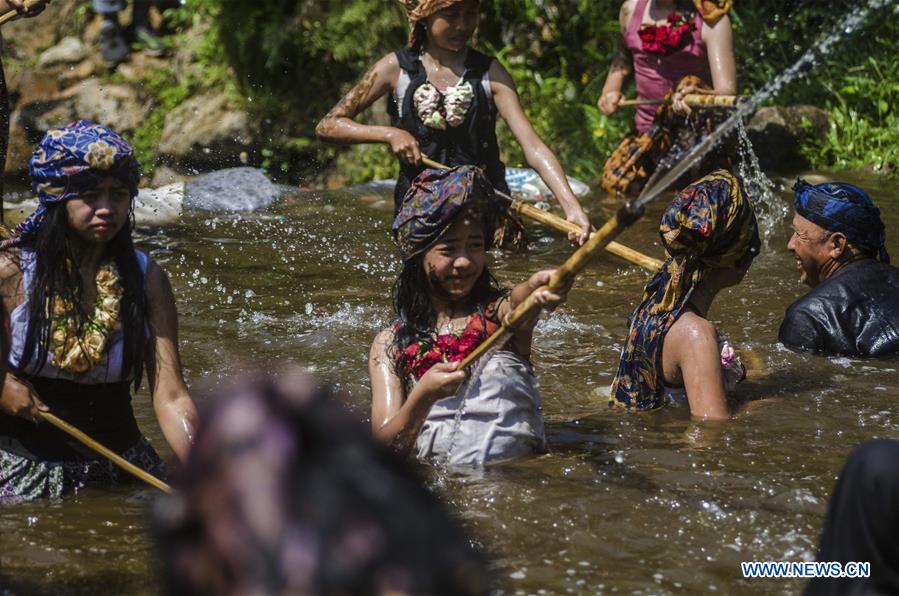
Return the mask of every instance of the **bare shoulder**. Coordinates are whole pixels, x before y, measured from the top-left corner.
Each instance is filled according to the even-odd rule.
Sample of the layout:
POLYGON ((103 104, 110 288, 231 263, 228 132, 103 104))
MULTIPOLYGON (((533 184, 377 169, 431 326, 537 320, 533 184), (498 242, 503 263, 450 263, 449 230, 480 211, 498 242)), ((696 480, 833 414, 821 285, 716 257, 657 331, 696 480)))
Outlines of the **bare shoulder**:
POLYGON ((673 340, 677 342, 688 342, 692 343, 710 339, 717 344, 717 334, 716 327, 708 320, 692 312, 686 312, 680 316, 671 328, 666 335, 666 340, 673 340))
POLYGON ((714 23, 710 24, 706 22, 703 22, 701 33, 702 38, 704 42, 711 42, 722 39, 728 39, 733 35, 732 24, 729 15, 725 14, 714 23))
POLYGON ((399 62, 395 53, 390 52, 378 60, 370 70, 375 72, 380 78, 385 78, 391 81, 395 81, 398 77, 400 72, 399 62))
POLYGON ((4 251, 0 252, 0 283, 6 284, 18 280, 22 274, 20 263, 20 253, 17 249, 12 251, 4 251))
POLYGON ((384 329, 376 335, 372 343, 370 354, 371 358, 379 358, 386 357, 390 346, 393 342, 395 335, 395 330, 393 326, 391 326, 384 329))

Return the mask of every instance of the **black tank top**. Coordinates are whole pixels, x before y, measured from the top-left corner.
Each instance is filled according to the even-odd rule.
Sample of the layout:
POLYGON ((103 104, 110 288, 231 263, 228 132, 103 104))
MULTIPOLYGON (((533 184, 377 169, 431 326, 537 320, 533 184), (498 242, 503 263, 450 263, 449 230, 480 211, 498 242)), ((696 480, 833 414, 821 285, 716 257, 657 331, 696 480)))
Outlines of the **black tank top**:
MULTIPOLYGON (((417 88, 427 82, 427 73, 420 59, 418 52, 410 48, 403 48, 395 52, 401 68, 408 74, 410 81, 403 97, 403 103, 401 111, 393 95, 389 96, 388 109, 392 126, 405 130, 416 138, 423 154, 436 161, 450 166, 473 165, 481 167, 495 188, 508 194, 508 188, 505 181, 505 167, 500 158, 495 129, 496 123, 496 110, 486 95, 482 82, 494 58, 468 48, 462 82, 469 82, 474 90, 474 96, 464 122, 456 127, 448 127, 444 130, 429 128, 423 123, 414 106, 413 97, 417 88)), ((421 172, 423 168, 401 164, 397 183, 394 194, 395 204, 394 213, 398 212, 401 202, 413 179, 421 172)))
MULTIPOLYGON (((109 384, 90 385, 77 383, 72 381, 39 377, 27 377, 41 399, 57 416, 81 430, 108 448, 120 454, 137 443, 141 436, 132 408, 129 381, 109 384)), ((0 413, 0 449, 34 460, 61 462, 92 460, 99 459, 98 455, 47 422, 37 425, 25 419, 0 413)))

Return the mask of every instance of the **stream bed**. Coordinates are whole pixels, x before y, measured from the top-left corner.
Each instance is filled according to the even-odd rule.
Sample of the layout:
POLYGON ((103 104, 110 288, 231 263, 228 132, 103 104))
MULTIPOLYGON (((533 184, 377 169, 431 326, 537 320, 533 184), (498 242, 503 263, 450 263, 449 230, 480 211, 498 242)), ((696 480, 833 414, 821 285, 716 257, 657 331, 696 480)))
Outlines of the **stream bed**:
MULTIPOLYGON (((534 459, 468 474, 435 470, 428 480, 461 517, 474 540, 490 553, 501 594, 672 593, 773 594, 799 592, 798 580, 742 580, 741 560, 813 560, 826 505, 843 460, 856 445, 873 437, 899 437, 899 359, 865 360, 794 353, 777 344, 777 333, 785 308, 804 292, 793 257, 786 251, 789 217, 770 223, 765 247, 741 285, 719 294, 709 316, 728 334, 752 372, 739 391, 749 404, 727 423, 693 423, 685 406, 627 415, 607 407, 608 391, 626 331, 626 318, 639 299, 649 273, 606 254, 589 266, 573 289, 567 304, 536 327, 533 359, 543 395, 550 453, 534 459)), ((179 307, 182 355, 186 377, 198 402, 244 371, 303 364, 340 388, 358 414, 368 420, 367 354, 373 336, 391 322, 390 289, 399 265, 389 232, 392 202, 389 193, 314 192, 293 193, 263 212, 233 214, 186 211, 178 224, 138 229, 139 244, 170 273, 179 307)), ((0 507, 0 594, 151 594, 160 592, 152 544, 145 524, 153 491, 136 485, 107 490, 86 490, 66 499, 0 507)), ((532 248, 528 256, 492 252, 491 269, 501 282, 514 285, 536 270, 559 265, 573 250, 557 233, 532 227, 532 248)), ((886 248, 899 259, 899 192, 887 181, 855 174, 838 177, 866 188, 881 208, 889 235, 886 248)), ((659 258, 657 222, 666 200, 660 198, 620 242, 659 258)), ((134 398, 139 424, 160 452, 169 457, 145 389, 134 398)), ((592 197, 583 201, 595 224, 614 213, 614 203, 592 197)), ((789 205, 791 180, 775 179, 779 200, 789 205)))

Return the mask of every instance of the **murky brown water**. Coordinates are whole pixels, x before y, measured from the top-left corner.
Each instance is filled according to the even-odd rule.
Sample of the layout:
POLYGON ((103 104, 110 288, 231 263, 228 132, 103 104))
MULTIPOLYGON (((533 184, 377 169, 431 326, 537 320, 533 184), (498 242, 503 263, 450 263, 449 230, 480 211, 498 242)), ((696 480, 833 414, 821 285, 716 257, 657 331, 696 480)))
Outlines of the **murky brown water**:
MULTIPOLYGON (((802 292, 793 260, 785 250, 787 221, 774 228, 770 242, 741 285, 720 295, 710 314, 756 366, 741 395, 758 399, 733 420, 723 424, 694 424, 685 407, 625 416, 605 406, 628 315, 649 276, 608 256, 587 269, 565 308, 537 327, 534 358, 544 397, 550 455, 473 475, 434 473, 432 482, 463 517, 476 540, 492 551, 502 593, 791 593, 802 587, 796 580, 741 580, 739 561, 812 559, 828 497, 843 459, 855 445, 874 436, 899 436, 897 360, 866 361, 795 354, 778 347, 776 336, 784 308, 802 292)), ((142 244, 172 275, 181 316, 182 350, 188 380, 194 388, 221 384, 230 372, 282 363, 303 363, 340 385, 363 416, 368 414, 367 352, 373 335, 390 321, 389 288, 395 274, 395 254, 388 236, 390 209, 386 200, 344 193, 302 193, 264 214, 186 217, 180 225, 142 231, 142 244)), ((105 491, 86 491, 64 500, 0 508, 0 584, 19 594, 157 593, 151 544, 144 529, 146 505, 153 491, 132 487, 105 491)), ((537 240, 529 256, 495 255, 493 270, 501 280, 514 284, 533 271, 560 264, 572 249, 553 233, 537 240)), ((662 204, 654 204, 647 216, 619 240, 658 257, 655 229, 662 204)), ((899 194, 884 181, 851 178, 871 191, 883 210, 888 230, 899 230, 899 194)), ((163 443, 145 393, 135 399, 140 425, 161 450, 163 443)), ((602 221, 613 209, 587 200, 593 221, 602 221)), ((887 249, 899 256, 899 235, 890 236, 887 249)))

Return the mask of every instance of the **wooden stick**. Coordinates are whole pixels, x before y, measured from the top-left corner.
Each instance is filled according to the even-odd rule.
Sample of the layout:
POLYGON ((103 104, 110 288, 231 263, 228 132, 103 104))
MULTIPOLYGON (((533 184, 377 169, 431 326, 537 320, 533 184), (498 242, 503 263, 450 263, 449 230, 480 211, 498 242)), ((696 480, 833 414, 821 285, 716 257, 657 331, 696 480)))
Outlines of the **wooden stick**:
MULTIPOLYGON (((698 94, 687 94, 684 98, 685 103, 692 107, 710 107, 733 108, 741 98, 740 96, 730 95, 698 94)), ((671 99, 623 99, 617 104, 621 107, 651 105, 670 105, 674 101, 671 99)))
MULTIPOLYGON (((495 194, 501 198, 510 202, 510 209, 520 215, 565 233, 573 232, 580 233, 581 227, 560 217, 519 200, 514 199, 505 193, 495 190, 495 194)), ((610 242, 605 248, 608 252, 653 272, 657 271, 662 265, 662 261, 648 256, 617 242, 610 242)), ((421 162, 428 167, 436 169, 448 169, 448 166, 424 157, 421 162)))
MULTIPOLYGON (((606 247, 615 237, 642 216, 645 211, 643 207, 635 208, 629 203, 620 208, 616 215, 592 235, 589 240, 570 256, 552 275, 547 285, 535 291, 545 290, 554 291, 575 277, 599 251, 606 247)), ((525 320, 532 316, 541 307, 534 301, 533 292, 527 299, 506 316, 500 328, 479 345, 470 355, 460 362, 458 369, 466 369, 492 347, 502 338, 508 337, 525 320)))
POLYGON ((172 488, 168 484, 131 463, 109 449, 97 442, 81 431, 49 412, 40 412, 43 419, 76 439, 80 442, 108 459, 121 468, 140 479, 166 493, 172 493, 172 488))
MULTIPOLYGON (((17 10, 12 10, 0 16, 0 25, 1 25, 11 20, 20 14, 17 10)), ((37 5, 41 0, 25 0, 24 5, 27 10, 37 5)))

